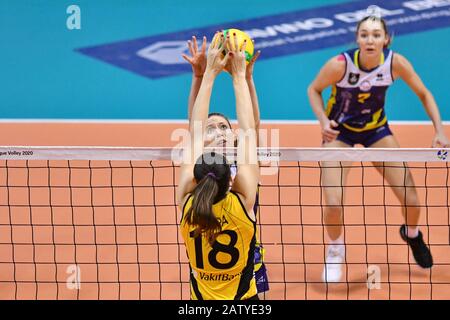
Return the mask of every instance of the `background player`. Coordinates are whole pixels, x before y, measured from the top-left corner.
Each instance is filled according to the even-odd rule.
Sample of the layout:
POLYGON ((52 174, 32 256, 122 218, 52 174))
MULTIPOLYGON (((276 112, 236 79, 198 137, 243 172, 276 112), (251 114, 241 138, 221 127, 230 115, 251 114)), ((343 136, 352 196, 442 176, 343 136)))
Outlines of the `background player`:
MULTIPOLYGON (((308 89, 310 104, 320 123, 322 130, 323 147, 352 147, 356 144, 377 148, 398 148, 399 144, 392 134, 388 124, 384 109, 386 91, 393 81, 400 78, 416 93, 433 123, 436 133, 432 142, 433 147, 441 146, 448 147, 449 143, 444 133, 438 108, 432 94, 424 85, 408 60, 404 57, 388 49, 391 39, 385 22, 380 16, 370 15, 361 20, 357 27, 357 38, 358 48, 347 51, 329 60, 323 67, 308 89), (325 112, 321 92, 332 85, 332 93, 325 112)), ((323 277, 323 281, 336 282, 341 278, 341 265, 344 260, 345 250, 342 236, 343 214, 342 210, 343 188, 339 186, 345 181, 349 168, 342 168, 338 162, 323 163, 322 181, 326 204, 324 212, 324 220, 331 242, 328 248, 323 277)), ((400 227, 401 237, 410 245, 416 262, 423 268, 430 268, 433 264, 431 253, 424 242, 422 234, 418 228, 420 213, 418 197, 410 171, 401 163, 374 163, 377 169, 389 183, 402 205, 405 224, 400 227)))

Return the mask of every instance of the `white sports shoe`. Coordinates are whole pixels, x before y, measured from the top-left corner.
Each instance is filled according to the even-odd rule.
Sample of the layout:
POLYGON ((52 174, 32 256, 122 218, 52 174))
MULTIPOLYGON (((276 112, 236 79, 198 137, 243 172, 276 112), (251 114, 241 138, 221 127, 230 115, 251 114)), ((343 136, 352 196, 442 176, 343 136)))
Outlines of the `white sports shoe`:
POLYGON ((342 265, 344 261, 345 251, 345 246, 342 244, 336 245, 338 244, 332 244, 328 246, 326 261, 322 275, 322 280, 327 283, 340 282, 342 274, 342 265))

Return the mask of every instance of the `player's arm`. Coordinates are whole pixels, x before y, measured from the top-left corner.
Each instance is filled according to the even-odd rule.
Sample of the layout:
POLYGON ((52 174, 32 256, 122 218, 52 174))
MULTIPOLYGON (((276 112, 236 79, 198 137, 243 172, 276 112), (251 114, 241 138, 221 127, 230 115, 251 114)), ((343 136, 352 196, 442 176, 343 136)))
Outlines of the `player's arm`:
POLYGON ((250 215, 254 215, 253 208, 255 201, 259 176, 259 167, 257 159, 257 138, 255 121, 252 106, 252 101, 245 75, 246 74, 245 49, 245 41, 242 48, 238 48, 237 39, 231 36, 230 41, 235 41, 234 49, 230 50, 232 57, 230 65, 236 101, 236 110, 239 126, 238 161, 238 165, 237 174, 233 183, 232 190, 238 193, 246 208, 250 215))
POLYGON ((257 51, 252 58, 246 68, 246 79, 250 94, 251 98, 253 114, 254 118, 257 135, 257 143, 258 147, 265 147, 265 145, 260 145, 261 142, 259 138, 260 118, 259 103, 256 88, 254 81, 253 75, 254 65, 259 56, 262 51, 257 51))
POLYGON ((190 121, 194 104, 200 88, 205 71, 206 67, 206 37, 203 37, 203 41, 200 50, 198 50, 197 40, 195 36, 193 36, 191 41, 188 41, 188 46, 191 57, 184 54, 182 56, 187 62, 191 64, 192 70, 193 71, 191 88, 188 100, 188 117, 189 121, 190 121))
POLYGON ((322 137, 325 142, 330 142, 336 139, 339 131, 332 129, 339 125, 333 120, 329 120, 325 112, 324 103, 322 95, 323 90, 330 86, 335 84, 341 80, 345 73, 346 64, 345 59, 342 55, 340 55, 329 60, 321 69, 317 76, 309 86, 307 90, 309 101, 313 111, 318 119, 322 129, 322 137))
POLYGON ((399 54, 395 54, 393 58, 393 74, 394 78, 402 78, 408 86, 414 91, 421 101, 428 115, 433 123, 435 130, 435 136, 432 143, 432 147, 439 147, 437 146, 449 147, 450 144, 445 134, 440 115, 439 109, 431 92, 426 87, 414 69, 411 63, 406 58, 399 54))
MULTIPOLYGON (((204 76, 197 97, 193 106, 191 118, 189 125, 190 137, 190 145, 185 148, 182 163, 180 167, 179 184, 176 197, 177 203, 180 208, 182 207, 188 194, 191 193, 195 186, 193 171, 195 165, 195 161, 203 154, 203 142, 204 130, 208 116, 211 95, 214 82, 217 76, 222 70, 228 59, 228 55, 222 59, 220 49, 224 41, 222 36, 219 41, 212 42, 208 51, 207 64, 204 76)), ((215 37, 221 37, 218 32, 215 37)))

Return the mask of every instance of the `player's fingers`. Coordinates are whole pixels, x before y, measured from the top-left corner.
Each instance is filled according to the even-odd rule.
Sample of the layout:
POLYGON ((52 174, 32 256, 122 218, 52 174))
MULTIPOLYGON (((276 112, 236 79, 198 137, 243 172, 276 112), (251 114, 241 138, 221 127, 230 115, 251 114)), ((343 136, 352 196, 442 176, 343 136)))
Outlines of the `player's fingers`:
POLYGON ((336 136, 337 135, 335 135, 331 133, 326 130, 324 130, 322 134, 323 136, 329 138, 327 139, 331 139, 336 136))
POLYGON ((225 42, 225 46, 228 51, 231 51, 232 49, 231 43, 230 34, 228 31, 226 37, 225 42))
POLYGON ((192 56, 194 55, 193 48, 192 49, 192 44, 191 40, 188 40, 187 45, 188 43, 188 48, 191 55, 192 56))
POLYGON ((223 33, 221 33, 219 39, 219 46, 218 44, 217 49, 222 50, 226 42, 226 40, 223 33))
POLYGON ((333 140, 333 138, 326 135, 323 135, 322 137, 323 141, 328 142, 334 141, 333 140))
POLYGON ((433 139, 432 143, 431 148, 437 148, 438 146, 436 139, 433 139))
POLYGON ((245 51, 247 44, 247 40, 245 39, 240 49, 240 51, 245 52, 245 51))
POLYGON ((237 38, 236 33, 233 33, 234 49, 235 52, 239 51, 238 43, 238 39, 237 38))
POLYGON ((440 146, 440 147, 444 148, 448 148, 450 146, 449 142, 445 139, 446 140, 440 140, 439 138, 437 139, 436 140, 436 147, 440 146))
POLYGON ((340 132, 337 130, 335 130, 331 128, 326 128, 325 131, 330 134, 334 135, 338 135, 340 132))
POLYGON ((331 130, 331 133, 335 136, 339 135, 340 131, 335 130, 331 130))
POLYGON ((206 52, 206 48, 207 40, 206 36, 203 36, 203 41, 201 49, 201 53, 204 54, 206 52))
POLYGON ((187 55, 183 54, 182 53, 182 57, 189 63, 192 64, 192 62, 191 57, 190 59, 187 55))
POLYGON ((230 58, 231 54, 231 52, 228 52, 228 54, 226 54, 221 63, 223 63, 221 64, 225 67, 227 63, 229 58, 230 58))
POLYGON ((254 63, 258 58, 261 52, 259 49, 254 55, 252 58, 250 63, 254 63))
POLYGON ((193 52, 196 54, 198 50, 198 46, 196 37, 194 36, 192 37, 193 43, 193 52))
POLYGON ((217 31, 214 36, 210 44, 209 49, 210 50, 215 48, 217 44, 218 40, 219 31, 217 31))
POLYGON ((331 127, 338 127, 338 123, 336 121, 332 120, 330 122, 331 127))
POLYGON ((323 136, 326 141, 329 142, 335 140, 336 137, 324 135, 325 136, 323 136))

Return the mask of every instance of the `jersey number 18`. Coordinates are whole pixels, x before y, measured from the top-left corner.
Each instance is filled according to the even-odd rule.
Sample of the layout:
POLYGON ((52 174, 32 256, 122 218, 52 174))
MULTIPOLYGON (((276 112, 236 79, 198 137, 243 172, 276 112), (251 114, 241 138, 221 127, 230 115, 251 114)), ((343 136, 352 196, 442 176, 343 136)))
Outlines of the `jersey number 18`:
MULTIPOLYGON (((230 240, 229 244, 223 244, 217 241, 217 240, 213 243, 212 248, 208 255, 208 261, 211 266, 217 269, 227 269, 231 268, 238 262, 239 258, 239 250, 235 246, 238 240, 238 236, 236 232, 231 230, 224 230, 219 234, 224 234, 229 236, 230 240), (231 260, 227 263, 222 263, 217 260, 217 255, 222 252, 231 256, 231 260)), ((203 240, 203 236, 197 236, 194 241, 195 243, 196 267, 200 269, 204 269, 202 238, 203 240)), ((194 231, 190 232, 190 238, 194 237, 194 231)))

